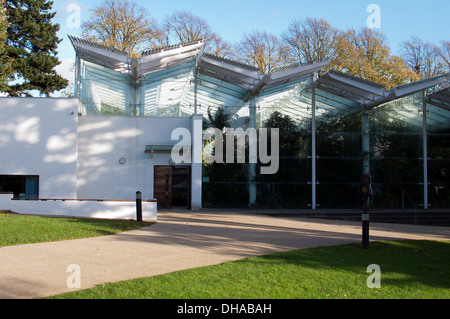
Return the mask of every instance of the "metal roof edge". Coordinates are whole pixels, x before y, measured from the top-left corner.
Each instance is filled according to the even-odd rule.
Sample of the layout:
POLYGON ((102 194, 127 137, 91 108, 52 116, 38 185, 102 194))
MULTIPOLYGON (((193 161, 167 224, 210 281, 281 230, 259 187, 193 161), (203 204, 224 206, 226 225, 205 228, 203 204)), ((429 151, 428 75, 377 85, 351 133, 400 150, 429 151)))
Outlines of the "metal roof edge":
POLYGON ((378 100, 372 103, 365 105, 365 109, 370 109, 380 105, 387 102, 393 101, 412 94, 425 90, 450 80, 450 73, 445 74, 425 79, 419 81, 413 82, 398 86, 390 90, 385 92, 385 97, 378 100))
POLYGON ((159 47, 153 49, 147 50, 145 50, 140 53, 140 57, 150 56, 151 55, 167 51, 178 49, 195 45, 203 45, 204 42, 203 39, 197 39, 199 40, 194 40, 192 41, 179 43, 174 45, 170 45, 159 47))
POLYGON ((421 80, 414 82, 409 83, 399 86, 398 86, 386 92, 390 93, 388 94, 394 93, 395 97, 398 98, 418 92, 432 87, 445 82, 450 79, 450 73, 446 74, 440 75, 434 77, 421 80))
POLYGON ((272 80, 278 80, 286 77, 298 75, 304 76, 305 73, 312 73, 316 72, 330 63, 330 62, 331 61, 327 60, 325 61, 311 64, 307 64, 305 65, 299 64, 298 63, 296 67, 288 67, 284 69, 280 69, 279 71, 272 72, 270 75, 272 80))
POLYGON ((259 71, 259 69, 253 66, 237 61, 221 57, 216 56, 212 54, 207 53, 203 53, 202 55, 202 59, 204 57, 220 62, 234 66, 252 71, 259 71))
POLYGON ((118 50, 110 46, 101 45, 101 44, 94 42, 90 40, 87 40, 76 37, 75 36, 67 35, 69 39, 74 47, 76 46, 76 43, 85 45, 90 46, 94 48, 101 49, 126 56, 130 55, 129 54, 129 53, 125 51, 118 50))

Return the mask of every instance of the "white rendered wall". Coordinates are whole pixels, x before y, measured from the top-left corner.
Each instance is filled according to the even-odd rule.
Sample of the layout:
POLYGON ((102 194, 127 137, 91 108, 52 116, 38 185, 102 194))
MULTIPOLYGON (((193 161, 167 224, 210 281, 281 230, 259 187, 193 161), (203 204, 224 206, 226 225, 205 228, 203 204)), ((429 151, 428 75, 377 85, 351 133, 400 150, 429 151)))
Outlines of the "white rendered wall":
MULTIPOLYGON (((49 216, 66 216, 84 218, 89 218, 135 220, 137 219, 136 206, 135 201, 98 201, 62 200, 11 200, 13 195, 0 193, 0 208, 12 211, 19 214, 49 216)), ((142 201, 142 221, 157 221, 157 202, 142 201)))
MULTIPOLYGON (((170 153, 154 154, 152 158, 145 150, 145 145, 176 144, 171 139, 172 131, 177 128, 185 128, 192 132, 194 124, 201 128, 201 117, 185 118, 104 117, 77 117, 79 105, 78 99, 30 98, 0 98, 0 175, 39 175, 39 198, 44 199, 90 199, 135 200, 136 191, 141 191, 143 199, 153 199, 154 165, 169 165, 170 153), (126 162, 123 166, 118 161, 125 157, 126 162)), ((194 209, 201 207, 201 164, 197 163, 192 167, 192 189, 191 204, 194 209)), ((194 153, 200 154, 202 142, 201 133, 192 138, 194 153)), ((0 209, 11 209, 5 206, 0 209)))
MULTIPOLYGON (((146 145, 173 145, 178 142, 171 140, 172 131, 177 128, 184 128, 191 130, 192 118, 164 118, 142 117, 79 117, 78 141, 77 199, 114 199, 125 200, 135 199, 137 190, 142 192, 142 199, 154 199, 154 165, 170 165, 171 153, 159 154, 155 153, 152 158, 145 150, 146 145), (126 160, 125 164, 118 163, 121 158, 126 160)), ((201 169, 196 171, 196 179, 201 179, 201 169)), ((199 136, 199 143, 202 143, 201 136, 199 136)), ((201 188, 195 192, 201 192, 201 188)))
POLYGON ((77 99, 33 98, 0 98, 0 175, 39 175, 39 198, 75 198, 76 194, 77 129, 78 116, 77 115, 79 103, 77 99))

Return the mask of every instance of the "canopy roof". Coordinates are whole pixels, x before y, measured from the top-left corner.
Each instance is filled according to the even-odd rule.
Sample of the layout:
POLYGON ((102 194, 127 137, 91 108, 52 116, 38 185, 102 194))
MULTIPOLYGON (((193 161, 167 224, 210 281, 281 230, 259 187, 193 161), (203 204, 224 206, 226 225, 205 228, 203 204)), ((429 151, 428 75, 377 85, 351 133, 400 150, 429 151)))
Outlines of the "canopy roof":
MULTIPOLYGON (((203 41, 194 41, 143 52, 138 57, 132 58, 126 53, 102 46, 92 42, 69 36, 77 56, 76 79, 76 93, 86 109, 86 115, 102 114, 156 116, 188 116, 195 113, 206 115, 209 108, 213 114, 217 108, 221 107, 236 119, 248 116, 250 101, 254 101, 261 121, 273 110, 278 110, 300 122, 311 117, 311 80, 315 74, 328 64, 328 61, 309 65, 296 65, 276 70, 269 74, 261 74, 257 68, 242 63, 208 54, 202 53, 203 41)), ((314 81, 317 115, 347 116, 363 109, 371 109, 439 85, 443 85, 450 80, 450 73, 387 90, 381 85, 340 72, 332 70, 314 81)), ((437 127, 450 127, 450 115, 449 88, 430 95, 427 100, 431 124, 437 127)))

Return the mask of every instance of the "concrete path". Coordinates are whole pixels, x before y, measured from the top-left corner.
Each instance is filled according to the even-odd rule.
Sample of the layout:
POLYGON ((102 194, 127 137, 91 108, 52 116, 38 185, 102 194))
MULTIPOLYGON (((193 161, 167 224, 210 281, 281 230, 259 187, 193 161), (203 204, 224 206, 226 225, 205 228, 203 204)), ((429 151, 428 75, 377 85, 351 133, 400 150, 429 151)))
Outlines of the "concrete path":
MULTIPOLYGON (((284 251, 355 242, 361 242, 361 223, 287 217, 272 217, 259 215, 228 212, 207 212, 173 211, 175 212, 159 212, 158 223, 150 227, 110 236, 50 243, 25 245, 0 248, 0 299, 24 299, 45 297, 72 291, 67 284, 67 280, 72 273, 67 271, 69 265, 78 265, 81 275, 81 289, 86 289, 100 284, 157 275, 186 269, 242 259, 246 257, 284 251)), ((401 240, 405 239, 428 240, 450 240, 450 228, 389 224, 377 224, 371 223, 371 240, 401 240)))

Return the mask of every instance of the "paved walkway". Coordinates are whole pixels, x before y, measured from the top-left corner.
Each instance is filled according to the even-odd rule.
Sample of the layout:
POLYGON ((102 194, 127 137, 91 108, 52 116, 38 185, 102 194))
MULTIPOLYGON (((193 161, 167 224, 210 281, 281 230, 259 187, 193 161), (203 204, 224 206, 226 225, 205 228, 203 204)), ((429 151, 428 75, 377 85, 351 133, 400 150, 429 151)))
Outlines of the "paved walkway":
MULTIPOLYGON (((67 272, 67 267, 74 264, 79 266, 81 271, 81 288, 86 289, 102 283, 113 282, 162 274, 180 270, 232 261, 255 255, 329 245, 336 245, 354 242, 361 242, 361 223, 298 218, 292 217, 275 217, 223 211, 219 212, 207 212, 172 211, 158 213, 158 223, 150 227, 105 237, 7 247, 0 248, 0 298, 5 299, 38 298, 72 291, 67 285, 67 279, 72 274, 67 272)), ((392 240, 413 239, 422 240, 450 240, 450 228, 371 223, 371 240, 387 239, 392 240)))

